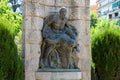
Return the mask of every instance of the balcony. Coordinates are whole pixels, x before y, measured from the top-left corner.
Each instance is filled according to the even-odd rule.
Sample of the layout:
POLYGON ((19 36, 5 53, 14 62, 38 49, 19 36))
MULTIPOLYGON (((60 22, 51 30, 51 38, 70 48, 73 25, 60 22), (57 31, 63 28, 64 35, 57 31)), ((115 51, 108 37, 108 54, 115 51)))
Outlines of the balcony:
POLYGON ((118 1, 112 4, 112 8, 116 8, 116 7, 120 6, 120 1, 118 1))

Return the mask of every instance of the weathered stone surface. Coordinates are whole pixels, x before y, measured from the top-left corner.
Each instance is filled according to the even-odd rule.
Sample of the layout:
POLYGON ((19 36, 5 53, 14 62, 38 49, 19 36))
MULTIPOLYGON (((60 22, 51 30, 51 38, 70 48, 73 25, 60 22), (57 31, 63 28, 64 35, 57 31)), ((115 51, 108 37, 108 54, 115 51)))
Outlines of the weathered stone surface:
POLYGON ((89 16, 85 16, 88 15, 89 15, 89 8, 85 7, 74 7, 70 8, 69 12, 69 16, 68 14, 70 20, 89 20, 90 19, 89 16))
POLYGON ((33 3, 33 2, 37 3, 41 3, 44 4, 45 0, 27 0, 29 1, 33 3))
POLYGON ((25 43, 34 44, 39 44, 40 43, 42 38, 41 37, 41 31, 39 30, 26 30, 25 35, 26 33, 25 39, 26 37, 25 42, 25 43))
MULTIPOLYGON (((74 21, 71 21, 68 23, 76 27, 79 34, 78 36, 79 36, 79 38, 80 38, 84 40, 84 38, 83 37, 85 37, 89 39, 88 36, 86 37, 86 35, 89 35, 88 33, 89 33, 89 28, 88 25, 85 24, 89 24, 89 21, 85 21, 85 20, 74 20, 74 21), (87 34, 86 34, 87 33, 87 34)), ((89 43, 89 42, 88 42, 89 43)))
POLYGON ((83 6, 84 8, 85 4, 85 0, 71 0, 71 5, 74 6, 83 6))
POLYGON ((31 20, 31 29, 34 30, 42 30, 43 23, 43 19, 39 17, 32 17, 31 20))
MULTIPOLYGON (((52 7, 49 6, 45 6, 45 16, 47 16, 51 14, 58 13, 59 11, 63 6, 61 7, 56 7, 52 6, 54 7, 50 6, 52 7)), ((70 12, 70 8, 65 7, 67 10, 67 14, 66 15, 69 20, 70 14, 69 16, 70 12)))
POLYGON ((81 72, 85 71, 89 71, 91 69, 90 64, 90 59, 82 59, 80 58, 79 62, 79 66, 81 70, 81 72))
POLYGON ((36 80, 35 77, 35 72, 33 71, 25 71, 25 80, 36 80))
POLYGON ((46 6, 45 7, 45 16, 47 16, 54 13, 58 12, 60 10, 58 8, 54 7, 50 6, 52 7, 46 6))
POLYGON ((40 55, 40 45, 36 44, 28 44, 24 45, 26 46, 25 50, 26 48, 25 52, 26 54, 25 53, 26 59, 34 58, 38 58, 40 55))
POLYGON ((25 35, 25 30, 30 29, 31 29, 31 18, 32 20, 31 16, 23 16, 23 25, 24 23, 23 28, 24 31, 23 31, 25 35))
POLYGON ((33 56, 38 57, 40 56, 40 45, 38 44, 31 44, 30 47, 30 52, 32 57, 35 57, 33 56))
POLYGON ((43 3, 47 6, 54 6, 55 4, 55 0, 44 0, 45 3, 43 3))
POLYGON ((25 70, 28 71, 30 71, 34 73, 35 70, 36 72, 38 68, 39 58, 38 59, 39 55, 38 57, 33 57, 26 60, 25 61, 26 66, 25 64, 25 70))
POLYGON ((39 3, 34 2, 30 1, 32 2, 29 1, 28 2, 24 2, 23 5, 26 9, 25 12, 24 16, 25 15, 35 16, 44 17, 44 5, 40 5, 39 3))
POLYGON ((56 6, 62 6, 60 7, 66 6, 64 7, 69 6, 71 5, 71 0, 56 0, 55 5, 56 6))
POLYGON ((81 80, 82 78, 82 73, 80 72, 36 72, 36 74, 35 75, 37 80, 81 80), (46 78, 46 76, 47 76, 47 77, 46 78))
POLYGON ((90 76, 91 72, 89 71, 83 71, 82 74, 82 80, 91 80, 91 74, 90 76))
POLYGON ((43 23, 43 19, 38 16, 34 17, 35 16, 27 16, 23 18, 23 22, 25 25, 24 26, 26 27, 23 27, 23 30, 42 30, 43 23))
MULTIPOLYGON (((85 4, 90 2, 83 0, 55 0, 57 1, 53 0, 27 0, 28 2, 37 3, 38 3, 45 6, 56 6, 60 7, 65 6, 63 7, 68 6, 68 7, 75 6, 80 6, 85 7, 85 4)), ((22 1, 25 2, 25 1, 26 0, 22 1)))
POLYGON ((80 69, 38 69, 37 72, 80 72, 80 69))
POLYGON ((89 24, 88 26, 89 22, 90 21, 77 20, 75 21, 70 21, 70 25, 71 24, 77 28, 78 32, 79 33, 78 38, 80 49, 80 53, 79 54, 80 58, 86 58, 84 59, 90 58, 90 52, 89 54, 90 50, 90 47, 89 49, 90 45, 90 39, 89 35, 90 37, 89 32, 89 24))
POLYGON ((27 43, 24 44, 25 48, 24 46, 25 50, 25 58, 27 58, 30 54, 30 44, 25 44, 27 43))
POLYGON ((41 46, 34 44, 30 45, 32 44, 26 44, 26 48, 25 51, 26 49, 25 54, 26 52, 25 57, 25 71, 32 71, 33 72, 37 70, 38 68, 39 59, 40 53, 39 55, 40 49, 39 47, 41 46))
MULTIPOLYGON (((78 32, 79 32, 78 38, 80 49, 80 53, 78 53, 80 59, 79 62, 79 66, 83 73, 83 71, 89 71, 90 69, 90 40, 89 29, 89 25, 90 21, 81 20, 77 20, 75 21, 71 21, 70 23, 77 28, 78 28, 78 32)), ((85 77, 82 79, 85 80, 87 79, 84 79, 85 77)), ((90 80, 88 78, 87 80, 90 80)))
POLYGON ((90 7, 90 0, 85 0, 85 3, 86 7, 90 7))

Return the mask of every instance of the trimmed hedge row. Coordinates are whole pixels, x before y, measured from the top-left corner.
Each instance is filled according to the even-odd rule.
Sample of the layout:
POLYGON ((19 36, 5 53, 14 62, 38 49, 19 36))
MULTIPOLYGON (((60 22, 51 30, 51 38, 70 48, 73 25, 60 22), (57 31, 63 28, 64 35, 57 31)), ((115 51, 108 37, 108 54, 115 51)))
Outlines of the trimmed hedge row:
POLYGON ((120 75, 119 77, 120 73, 120 29, 109 28, 105 29, 105 28, 102 30, 98 32, 100 33, 96 34, 95 34, 94 38, 92 40, 92 48, 91 46, 92 54, 92 59, 95 64, 95 75, 97 80, 120 80, 120 75))
POLYGON ((14 34, 13 30, 14 30, 9 22, 9 21, 6 20, 1 18, 0 21, 0 80, 23 80, 22 73, 22 67, 20 57, 18 55, 17 51, 17 47, 14 41, 14 36, 15 38, 14 34))

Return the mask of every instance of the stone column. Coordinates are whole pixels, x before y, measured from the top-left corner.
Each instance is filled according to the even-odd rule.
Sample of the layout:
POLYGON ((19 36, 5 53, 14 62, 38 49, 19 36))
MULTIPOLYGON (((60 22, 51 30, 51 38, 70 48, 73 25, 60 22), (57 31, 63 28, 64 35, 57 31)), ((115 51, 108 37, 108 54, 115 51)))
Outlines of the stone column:
POLYGON ((72 6, 74 7, 70 8, 71 11, 69 17, 70 15, 69 19, 70 17, 70 23, 76 27, 79 33, 78 41, 79 41, 80 50, 79 57, 80 57, 79 64, 80 69, 82 73, 82 80, 90 80, 91 78, 91 73, 90 69, 91 71, 90 60, 90 18, 89 13, 90 15, 89 11, 90 12, 89 8, 90 10, 89 3, 90 3, 89 0, 72 0, 72 6))
MULTIPOLYGON (((23 0, 23 9, 24 7, 23 14, 23 31, 22 29, 23 33, 23 48, 24 62, 25 66, 24 64, 25 76, 25 80, 35 80, 35 71, 37 71, 38 67, 40 52, 41 52, 40 50, 41 38, 42 40, 41 35, 41 30, 43 23, 44 11, 44 7, 45 9, 44 5, 40 5, 38 1, 39 0, 23 0)), ((39 1, 43 2, 41 0, 39 1)))
POLYGON ((24 60, 25 80, 36 80, 35 72, 36 72, 38 68, 39 58, 41 53, 40 48, 42 41, 41 35, 41 31, 43 24, 43 18, 49 14, 53 13, 54 12, 58 12, 61 7, 66 7, 67 9, 68 14, 67 14, 69 21, 70 24, 76 27, 79 33, 78 40, 80 48, 80 53, 78 53, 78 54, 80 58, 79 63, 79 67, 81 71, 82 76, 82 80, 89 80, 91 79, 90 70, 90 39, 89 30, 90 26, 89 9, 89 0, 23 0, 23 9, 24 7, 23 16, 23 54, 24 60))

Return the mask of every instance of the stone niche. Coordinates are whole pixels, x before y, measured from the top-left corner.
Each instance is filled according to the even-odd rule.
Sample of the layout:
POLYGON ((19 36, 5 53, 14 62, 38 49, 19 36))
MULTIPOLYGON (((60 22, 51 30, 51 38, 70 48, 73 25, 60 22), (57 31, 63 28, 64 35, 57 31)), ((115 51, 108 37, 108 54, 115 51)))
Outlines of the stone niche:
POLYGON ((89 80, 91 79, 91 75, 90 58, 90 33, 89 35, 90 25, 89 8, 90 8, 89 3, 90 3, 89 0, 23 0, 23 29, 22 27, 23 35, 23 50, 24 66, 25 76, 25 80, 89 80), (79 56, 78 66, 80 70, 81 71, 71 70, 59 70, 59 68, 57 72, 57 70, 41 71, 39 69, 39 59, 41 55, 42 36, 41 32, 43 25, 44 20, 43 19, 47 16, 53 13, 55 13, 59 11, 61 7, 66 7, 67 11, 67 13, 68 23, 72 25, 77 29, 78 33, 77 40, 80 48, 80 52, 77 53, 78 58, 79 56))

